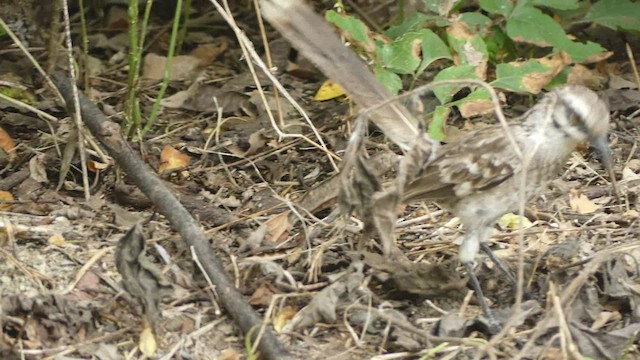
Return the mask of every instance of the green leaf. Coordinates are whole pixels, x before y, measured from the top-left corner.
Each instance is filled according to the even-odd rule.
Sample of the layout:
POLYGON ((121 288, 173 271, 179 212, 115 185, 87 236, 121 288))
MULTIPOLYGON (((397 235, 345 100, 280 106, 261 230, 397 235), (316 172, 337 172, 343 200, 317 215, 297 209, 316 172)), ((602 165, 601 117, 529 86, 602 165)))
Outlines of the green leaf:
POLYGON ((448 59, 452 60, 452 56, 447 46, 441 38, 432 31, 428 29, 424 29, 421 31, 422 35, 422 62, 416 71, 416 75, 420 75, 427 67, 435 61, 441 59, 448 59))
POLYGON ((578 9, 579 5, 577 0, 532 0, 534 5, 542 6, 559 10, 571 10, 578 9))
POLYGON ((497 14, 507 17, 510 15, 513 10, 513 4, 511 0, 480 0, 479 4, 482 9, 490 13, 497 14))
POLYGON ((389 94, 393 96, 397 95, 402 87, 402 81, 400 77, 396 74, 392 72, 387 70, 380 66, 379 66, 374 69, 375 76, 378 80, 388 90, 389 94))
POLYGON ((414 12, 406 18, 400 24, 392 26, 387 30, 383 33, 391 39, 395 39, 404 34, 411 32, 419 31, 430 17, 422 13, 418 12, 414 12))
POLYGON ((566 39, 566 35, 562 27, 551 18, 538 9, 530 6, 521 6, 516 9, 508 20, 506 25, 507 33, 514 41, 530 43, 543 47, 553 46, 553 44, 559 43, 566 39))
POLYGON ((491 96, 488 90, 483 87, 479 87, 474 90, 467 96, 459 100, 454 101, 447 104, 449 106, 459 106, 470 101, 483 100, 491 100, 491 96))
POLYGON ((427 9, 433 12, 442 16, 446 16, 461 0, 424 0, 425 6, 426 4, 427 9))
POLYGON ((465 23, 474 33, 479 33, 485 35, 486 32, 492 24, 491 19, 484 15, 478 12, 467 12, 460 14, 461 21, 465 23))
POLYGON ((568 76, 571 72, 573 70, 573 66, 569 66, 564 69, 552 79, 551 80, 545 87, 545 89, 552 89, 558 86, 564 85, 567 84, 568 76))
MULTIPOLYGON (((445 80, 452 80, 473 79, 478 80, 479 78, 475 72, 475 67, 471 65, 463 65, 459 66, 455 66, 447 68, 441 71, 434 77, 434 81, 445 80)), ((434 89, 434 93, 443 105, 444 104, 450 101, 453 95, 465 86, 459 85, 443 85, 434 89)))
POLYGON ((366 25, 360 20, 351 16, 337 13, 337 12, 332 10, 328 10, 325 15, 326 20, 340 28, 346 32, 355 40, 360 42, 365 43, 369 42, 368 29, 366 25))
POLYGON ((448 106, 439 105, 435 109, 431 120, 428 126, 428 133, 430 137, 437 141, 441 141, 444 140, 444 133, 443 129, 450 110, 448 106))
POLYGON ((468 118, 494 112, 494 106, 489 91, 483 87, 478 87, 467 96, 459 100, 449 103, 448 106, 456 106, 464 118, 468 118))
POLYGON ((496 67, 496 75, 497 79, 491 83, 495 87, 505 89, 516 92, 520 92, 537 93, 536 86, 528 83, 531 78, 535 78, 536 73, 540 74, 548 72, 551 68, 542 64, 537 60, 533 59, 517 64, 498 64, 496 67))
POLYGON ((595 42, 588 41, 584 44, 568 40, 565 42, 556 46, 559 49, 564 51, 571 56, 573 62, 578 63, 582 62, 592 56, 606 51, 607 50, 595 42))
POLYGON ((571 41, 567 36, 562 27, 549 16, 543 13, 538 9, 531 6, 520 6, 514 10, 512 16, 508 19, 506 28, 508 36, 515 41, 520 42, 531 43, 543 47, 547 47, 552 46, 569 54, 574 62, 580 62, 593 55, 606 51, 599 45, 590 41, 585 44, 571 41))
POLYGON ((493 26, 490 33, 484 39, 491 61, 495 63, 503 62, 506 57, 511 56, 516 57, 517 51, 513 42, 507 35, 500 26, 493 26))
POLYGON ((405 34, 390 44, 383 45, 380 54, 383 63, 388 70, 401 74, 410 74, 414 72, 422 62, 420 52, 422 45, 422 33, 418 32, 413 32, 405 34))
POLYGON ((621 29, 625 30, 640 31, 640 3, 627 0, 601 0, 594 4, 588 14, 584 17, 583 21, 595 22, 595 23, 617 30, 621 29))

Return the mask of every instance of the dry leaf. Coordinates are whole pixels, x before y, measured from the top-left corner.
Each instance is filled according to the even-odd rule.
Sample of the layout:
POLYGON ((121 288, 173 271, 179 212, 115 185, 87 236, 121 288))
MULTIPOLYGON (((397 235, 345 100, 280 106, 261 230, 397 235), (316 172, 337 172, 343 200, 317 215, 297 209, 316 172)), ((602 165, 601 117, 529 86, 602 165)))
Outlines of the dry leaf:
POLYGON ((217 360, 238 360, 242 359, 242 357, 236 350, 229 348, 224 350, 223 350, 221 354, 215 359, 217 360))
POLYGON ((184 154, 170 146, 166 145, 163 149, 160 156, 160 163, 158 171, 162 174, 163 173, 177 169, 184 168, 189 164, 189 155, 184 154))
MULTIPOLYGON (((191 78, 202 63, 202 61, 194 56, 186 55, 180 55, 174 57, 172 61, 171 73, 168 79, 173 81, 178 80, 185 80, 191 78)), ((162 80, 164 76, 167 59, 166 57, 150 53, 144 57, 143 73, 142 77, 146 79, 157 80, 162 80)))
POLYGON ((286 211, 273 216, 264 223, 267 227, 268 232, 269 236, 268 240, 276 243, 280 242, 282 236, 286 231, 288 229, 289 225, 288 219, 289 211, 286 211))
POLYGON ((249 299, 248 303, 253 306, 269 306, 275 293, 273 286, 267 282, 262 282, 259 287, 255 290, 249 299))
POLYGON ((0 149, 4 150, 8 155, 9 159, 9 161, 12 161, 15 157, 15 144, 14 142, 6 131, 0 127, 0 149))
POLYGON ((538 62, 548 68, 548 70, 544 72, 536 72, 524 76, 522 80, 522 85, 530 92, 534 94, 539 93, 544 86, 545 86, 568 65, 571 63, 571 57, 562 51, 561 51, 552 56, 537 59, 538 62))
POLYGON ((315 101, 324 101, 336 98, 345 95, 345 90, 337 83, 331 80, 326 80, 320 87, 314 97, 315 101))
POLYGON ((9 210, 11 208, 12 204, 11 204, 14 200, 14 199, 13 195, 9 192, 5 191, 0 191, 0 210, 5 211, 9 210))
POLYGON ((570 200, 569 200, 571 208, 575 211, 580 214, 589 214, 595 212, 599 207, 595 204, 583 194, 579 193, 576 189, 572 189, 570 193, 570 200))
POLYGON ((464 118, 468 118, 476 116, 484 115, 493 113, 494 109, 493 101, 486 99, 479 99, 477 100, 466 101, 459 105, 458 108, 461 114, 464 118))
POLYGON ((274 329, 279 334, 284 327, 296 314, 297 310, 291 306, 286 306, 277 314, 273 321, 273 325, 274 329))
POLYGON ((64 245, 66 241, 62 234, 57 233, 48 238, 48 244, 51 245, 60 247, 64 245))
POLYGON ((30 178, 34 180, 39 183, 47 183, 49 182, 46 171, 46 165, 44 164, 44 160, 45 154, 40 154, 31 158, 29 161, 30 178))

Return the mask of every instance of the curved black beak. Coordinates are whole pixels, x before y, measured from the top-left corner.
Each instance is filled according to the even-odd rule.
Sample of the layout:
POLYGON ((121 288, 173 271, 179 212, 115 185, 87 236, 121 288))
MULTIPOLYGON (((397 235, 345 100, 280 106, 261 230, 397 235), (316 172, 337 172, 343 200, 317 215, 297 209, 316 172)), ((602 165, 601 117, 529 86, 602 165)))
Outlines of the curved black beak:
POLYGON ((606 135, 601 137, 593 139, 592 142, 592 146, 597 149, 600 154, 602 162, 608 172, 613 192, 617 202, 620 203, 618 188, 612 161, 611 152, 608 145, 608 140, 606 135))

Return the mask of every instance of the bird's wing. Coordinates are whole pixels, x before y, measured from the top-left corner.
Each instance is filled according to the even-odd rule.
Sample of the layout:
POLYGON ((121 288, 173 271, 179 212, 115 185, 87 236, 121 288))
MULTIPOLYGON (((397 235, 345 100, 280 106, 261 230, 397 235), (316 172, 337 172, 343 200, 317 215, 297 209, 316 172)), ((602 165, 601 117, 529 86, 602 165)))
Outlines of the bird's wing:
MULTIPOLYGON (((438 151, 436 159, 429 163, 417 177, 406 187, 403 197, 405 202, 428 200, 437 201, 463 197, 478 191, 487 190, 498 185, 511 177, 521 169, 521 162, 510 143, 504 135, 504 130, 498 125, 494 125, 472 132, 457 141, 442 146, 438 151)), ((519 125, 514 125, 510 130, 514 133, 523 130, 519 125)))

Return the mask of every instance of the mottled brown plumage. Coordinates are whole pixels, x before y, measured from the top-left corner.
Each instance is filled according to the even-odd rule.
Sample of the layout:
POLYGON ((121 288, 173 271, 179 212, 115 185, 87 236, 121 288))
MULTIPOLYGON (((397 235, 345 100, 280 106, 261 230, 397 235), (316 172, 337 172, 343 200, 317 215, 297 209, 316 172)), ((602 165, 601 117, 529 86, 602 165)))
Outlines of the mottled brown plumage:
MULTIPOLYGON (((460 249, 460 260, 466 266, 478 296, 482 295, 470 265, 481 246, 496 261, 486 244, 497 219, 507 212, 517 210, 521 201, 522 173, 525 169, 523 161, 517 154, 500 125, 493 125, 470 133, 455 142, 449 143, 438 149, 434 160, 425 165, 420 174, 405 188, 404 203, 427 200, 436 202, 460 218, 466 229, 460 249)), ((556 178, 578 143, 590 141, 599 149, 610 168, 607 144, 607 135, 609 127, 609 113, 607 105, 593 91, 581 86, 565 86, 548 93, 529 111, 511 123, 510 130, 524 157, 528 159, 526 170, 525 196, 527 200, 543 191, 550 181, 556 178)), ((488 311, 481 298, 482 306, 488 311)))

